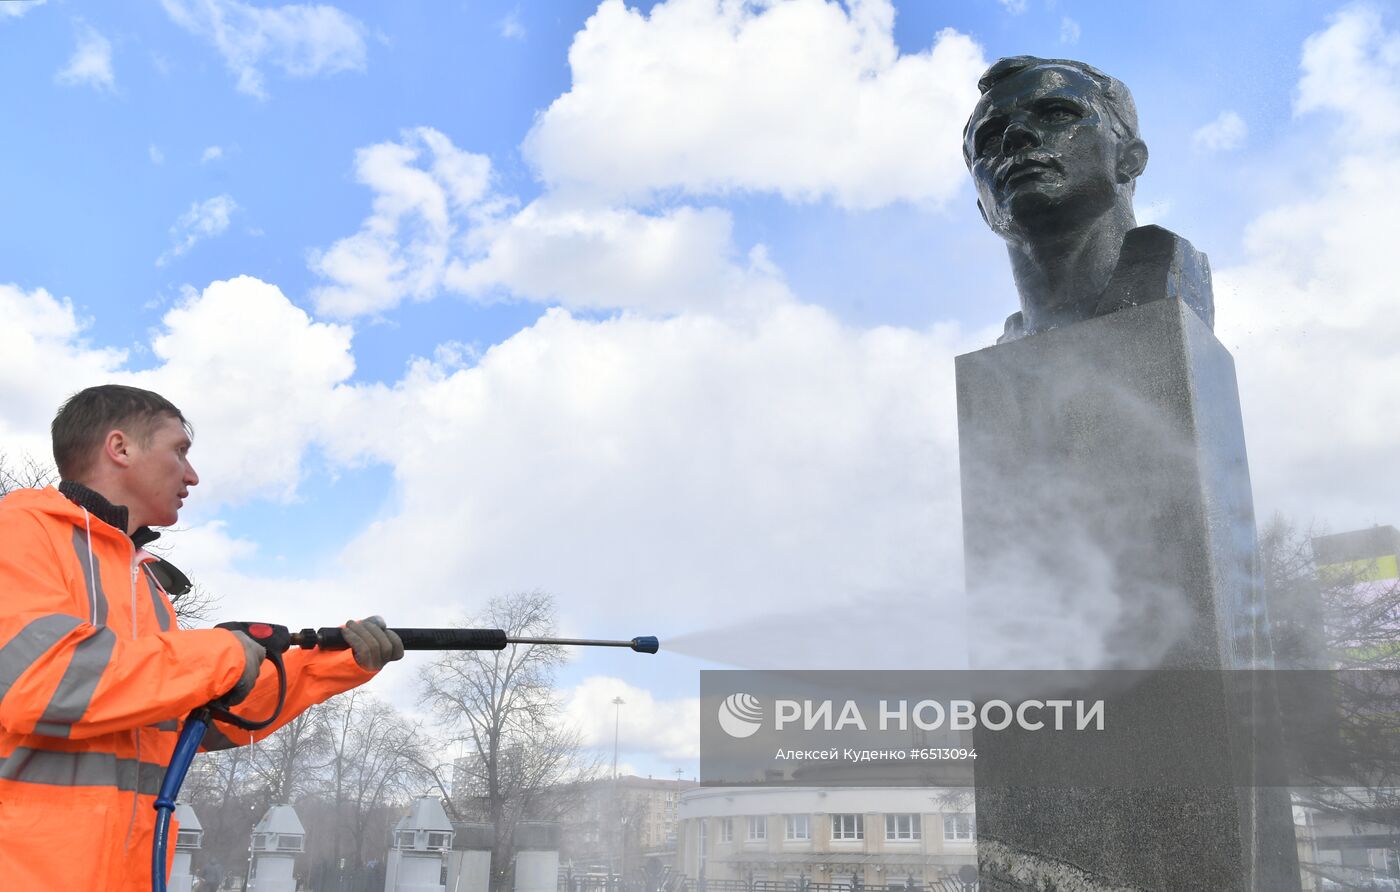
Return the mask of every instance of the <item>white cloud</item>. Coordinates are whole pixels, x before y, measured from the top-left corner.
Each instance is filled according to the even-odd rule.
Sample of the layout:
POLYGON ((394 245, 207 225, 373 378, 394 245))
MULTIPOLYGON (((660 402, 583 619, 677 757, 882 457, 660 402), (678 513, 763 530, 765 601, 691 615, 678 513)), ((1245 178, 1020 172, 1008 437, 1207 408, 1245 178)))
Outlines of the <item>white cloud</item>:
POLYGON ((205 148, 201 155, 200 162, 202 165, 221 160, 224 156, 224 150, 219 146, 213 145, 205 148))
POLYGON ((926 52, 901 55, 892 38, 894 12, 887 0, 855 0, 845 8, 834 2, 803 0, 775 4, 715 3, 710 0, 666 0, 644 14, 617 0, 604 0, 569 50, 574 83, 538 119, 524 146, 548 185, 571 196, 581 193, 610 202, 672 189, 700 195, 745 190, 774 191, 793 201, 830 199, 847 208, 872 208, 898 201, 945 202, 965 186, 966 174, 960 152, 961 128, 977 96, 975 84, 985 64, 980 48, 968 37, 945 29, 926 52))
POLYGON ((163 266, 172 259, 185 253, 199 241, 221 235, 228 229, 231 216, 238 208, 237 203, 227 193, 203 201, 193 203, 171 228, 172 247, 156 259, 156 266, 163 266))
POLYGON ((1060 41, 1062 44, 1071 45, 1077 44, 1080 39, 1082 32, 1080 24, 1075 20, 1069 17, 1062 17, 1060 25, 1060 41))
POLYGON ((331 5, 286 5, 278 7, 260 7, 233 0, 161 0, 170 18, 188 31, 213 43, 236 78, 239 91, 261 98, 267 98, 262 68, 271 65, 294 77, 308 77, 350 70, 361 71, 365 66, 365 27, 361 21, 331 5))
POLYGON ((1367 138, 1392 136, 1400 130, 1400 37, 1396 32, 1386 32, 1380 10, 1365 4, 1352 4, 1332 17, 1329 28, 1309 37, 1303 44, 1303 74, 1299 83, 1295 104, 1295 114, 1302 115, 1317 111, 1333 111, 1341 114, 1353 129, 1352 137, 1367 138))
POLYGON ((165 160, 165 156, 162 150, 153 143, 148 144, 148 156, 152 164, 159 166, 163 164, 165 160))
POLYGON ((54 76, 57 83, 70 86, 91 86, 102 91, 112 91, 115 87, 115 78, 112 66, 112 49, 110 41, 91 26, 79 21, 76 25, 76 48, 66 65, 54 76))
POLYGON ((310 266, 330 282, 311 293, 319 312, 344 318, 387 310, 404 300, 425 300, 447 291, 488 300, 499 293, 581 308, 633 308, 669 312, 689 307, 751 309, 788 298, 787 290, 759 249, 742 258, 734 256, 731 216, 723 210, 681 207, 648 214, 629 209, 579 205, 548 195, 517 211, 514 201, 491 192, 489 159, 457 149, 445 135, 427 127, 405 132, 400 141, 373 145, 357 152, 356 177, 374 192, 373 210, 358 232, 311 256, 310 266))
POLYGON ((667 202, 640 210, 630 200, 675 187, 699 193, 735 188, 773 190, 795 199, 830 197, 847 206, 870 207, 898 200, 943 201, 964 185, 959 129, 976 96, 975 78, 985 66, 979 49, 966 37, 945 31, 927 53, 900 56, 892 38, 893 11, 886 0, 860 0, 847 8, 821 0, 799 0, 770 7, 668 0, 644 16, 613 0, 605 0, 572 45, 573 87, 543 114, 525 143, 549 185, 544 195, 526 205, 492 191, 490 161, 458 148, 439 131, 423 126, 357 152, 356 176, 374 192, 373 209, 357 232, 309 255, 310 267, 327 281, 311 292, 317 311, 342 318, 385 312, 405 300, 426 300, 448 291, 481 300, 513 297, 585 309, 632 309, 650 312, 754 312, 792 298, 761 244, 735 245, 728 211, 667 202))
POLYGON ((191 455, 203 478, 197 498, 201 510, 259 495, 290 499, 300 478, 302 452, 335 413, 338 387, 353 371, 349 328, 314 321, 287 300, 278 288, 247 276, 214 283, 166 313, 151 345, 160 365, 133 377, 174 401, 196 425, 196 446, 191 455))
MULTIPOLYGON (((0 446, 12 458, 27 454, 47 463, 50 453, 48 426, 60 404, 76 391, 99 383, 125 383, 153 389, 172 399, 194 423, 197 437, 191 456, 202 478, 189 505, 194 524, 167 539, 180 549, 176 559, 203 582, 229 597, 225 607, 237 615, 242 604, 272 616, 285 596, 287 580, 256 579, 236 574, 232 565, 255 554, 253 542, 230 533, 221 521, 197 521, 223 505, 256 497, 291 498, 299 481, 304 451, 335 415, 338 387, 353 371, 349 329, 313 322, 274 287, 246 277, 212 284, 202 293, 194 292, 166 314, 151 344, 159 365, 147 371, 130 372, 126 352, 88 343, 88 323, 80 319, 71 302, 39 289, 27 292, 13 285, 0 285, 0 394, 0 446)), ((351 592, 323 580, 303 580, 308 592, 329 592, 318 604, 335 613, 359 604, 351 592)), ((362 604, 365 615, 374 605, 362 604)))
POLYGON ((647 753, 664 760, 693 761, 699 758, 699 742, 695 732, 700 723, 700 703, 698 698, 659 700, 649 691, 621 679, 603 676, 590 676, 566 693, 565 721, 581 731, 583 745, 599 752, 610 752, 614 744, 615 726, 618 751, 622 753, 647 753), (619 709, 612 701, 620 696, 625 702, 619 709))
POLYGON ((1006 11, 1013 15, 1018 15, 1024 13, 1027 8, 1027 0, 998 0, 1006 11))
POLYGON ((499 30, 502 37, 509 39, 523 40, 527 35, 526 29, 520 20, 519 11, 514 10, 502 19, 499 24, 499 30))
POLYGON ((127 357, 122 351, 91 346, 84 340, 88 324, 79 318, 70 300, 57 298, 42 288, 27 292, 17 286, 0 284, 0 317, 6 321, 0 328, 0 407, 0 442, 4 451, 14 456, 24 453, 47 463, 51 454, 48 426, 60 404, 71 394, 87 386, 112 379, 127 357))
POLYGON ((1221 112, 1215 119, 1199 128, 1192 134, 1192 143, 1197 149, 1212 152, 1233 150, 1243 145, 1248 131, 1247 125, 1238 113, 1231 110, 1221 112))
MULTIPOLYGON (((231 572, 234 563, 256 557, 258 550, 257 544, 251 540, 237 537, 229 533, 227 523, 221 520, 212 521, 180 528, 178 534, 180 561, 183 567, 198 568, 197 573, 202 576, 221 576, 231 572)), ((200 446, 204 445, 204 437, 200 437, 200 446)))
POLYGON ((1342 528, 1396 520, 1374 512, 1400 503, 1400 484, 1393 472, 1395 444, 1400 441, 1400 421, 1394 411, 1394 382, 1400 379, 1400 354, 1395 350, 1394 231, 1381 213, 1400 202, 1400 155, 1391 139, 1356 139, 1358 133, 1396 132, 1400 119, 1387 117, 1400 104, 1400 33, 1385 30, 1371 9, 1353 6, 1305 43, 1299 109, 1310 114, 1332 164, 1308 191, 1256 218, 1246 231, 1246 262, 1217 272, 1217 300, 1222 340, 1236 351, 1256 492, 1263 510, 1281 509, 1304 522, 1316 518, 1342 528))
POLYGON ((569 207, 546 198, 534 202, 509 218, 490 221, 477 233, 487 247, 479 259, 451 264, 445 281, 453 290, 479 295, 498 290, 533 300, 587 308, 641 307, 650 311, 674 312, 690 308, 745 311, 788 299, 788 291, 759 248, 746 261, 732 257, 732 218, 726 210, 682 207, 651 215, 627 209, 569 207))
POLYGON ((374 192, 373 211, 356 234, 340 240, 323 252, 314 252, 309 261, 314 270, 334 283, 314 290, 313 298, 320 312, 346 317, 389 309, 405 299, 425 300, 438 294, 456 238, 472 218, 487 211, 490 159, 457 149, 446 136, 428 127, 404 132, 401 143, 387 142, 360 149, 356 154, 356 178, 374 192))
POLYGON ((445 601, 413 608, 452 615, 465 603, 504 591, 537 587, 559 594, 566 629, 596 632, 606 622, 653 615, 662 635, 765 614, 808 610, 817 605, 858 605, 878 593, 919 597, 927 616, 911 615, 911 628, 930 659, 954 659, 956 627, 938 618, 960 563, 950 355, 965 344, 952 331, 853 330, 816 308, 784 305, 753 319, 738 320, 692 314, 661 320, 627 316, 593 323, 558 310, 488 351, 472 368, 450 371, 422 362, 394 387, 355 388, 329 450, 335 459, 371 458, 394 466, 397 485, 394 513, 372 525, 342 556, 343 572, 365 586, 455 593, 445 601), (409 553, 435 556, 408 566, 382 556, 409 553), (668 605, 663 617, 652 609, 659 599, 668 605))
POLYGON ((0 3, 0 20, 18 18, 45 4, 48 0, 9 0, 9 2, 0 3))

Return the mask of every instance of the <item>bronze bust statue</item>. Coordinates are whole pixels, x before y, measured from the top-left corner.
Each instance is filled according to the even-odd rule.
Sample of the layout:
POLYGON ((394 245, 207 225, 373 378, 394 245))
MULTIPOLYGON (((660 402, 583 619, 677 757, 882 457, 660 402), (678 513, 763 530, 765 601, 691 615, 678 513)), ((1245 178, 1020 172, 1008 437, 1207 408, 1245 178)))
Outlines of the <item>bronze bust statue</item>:
POLYGON ((990 228, 1006 241, 1022 309, 1008 318, 1000 343, 1158 299, 1179 299, 1191 306, 1207 325, 1214 325, 1208 259, 1182 238, 1157 226, 1137 227, 1132 203, 1135 182, 1148 162, 1147 146, 1139 136, 1135 104, 1125 84, 1079 61, 1019 56, 1000 59, 978 80, 981 96, 964 129, 964 157, 977 187, 979 209, 990 228))

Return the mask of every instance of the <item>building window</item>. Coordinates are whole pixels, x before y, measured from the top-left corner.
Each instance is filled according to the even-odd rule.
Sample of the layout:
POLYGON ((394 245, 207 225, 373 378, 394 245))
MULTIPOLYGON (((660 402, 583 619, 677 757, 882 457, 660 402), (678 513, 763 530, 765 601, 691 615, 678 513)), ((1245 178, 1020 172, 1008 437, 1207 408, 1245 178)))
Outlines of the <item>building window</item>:
POLYGON ((785 840, 792 841, 807 841, 811 839, 809 815, 785 815, 785 840))
POLYGON ((949 841, 965 841, 974 839, 974 830, 973 817, 969 814, 953 814, 944 816, 944 840, 949 841))
POLYGON ((733 818, 723 818, 720 822, 720 841, 724 843, 729 843, 733 841, 733 818))
POLYGON ((837 814, 832 816, 832 840, 864 840, 863 815, 859 814, 837 814))
POLYGON ((439 832, 429 831, 427 834, 427 848, 431 850, 444 850, 451 848, 451 834, 446 832, 439 832))
POLYGON ((702 818, 699 822, 698 827, 698 852, 702 864, 708 855, 707 836, 707 819, 702 818))
POLYGON ((921 816, 917 814, 886 814, 885 819, 885 840, 890 841, 905 841, 921 839, 921 816))
POLYGON ((762 841, 767 839, 767 821, 766 817, 760 816, 750 816, 748 819, 748 832, 747 839, 750 841, 762 841))

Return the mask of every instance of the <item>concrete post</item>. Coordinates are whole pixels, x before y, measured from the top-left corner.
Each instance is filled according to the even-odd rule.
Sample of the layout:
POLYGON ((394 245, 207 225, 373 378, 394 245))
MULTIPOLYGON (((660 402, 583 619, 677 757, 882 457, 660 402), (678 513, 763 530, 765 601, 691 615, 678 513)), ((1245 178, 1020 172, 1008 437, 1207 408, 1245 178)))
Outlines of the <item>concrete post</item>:
POLYGON ((558 885, 560 825, 552 822, 523 822, 517 825, 514 836, 516 851, 514 878, 514 892, 557 892, 558 885))
POLYGON ((191 892, 193 885, 193 876, 191 866, 192 854, 200 849, 202 842, 202 826, 195 812, 187 803, 177 803, 174 815, 174 821, 177 826, 173 864, 167 887, 170 892, 191 892))
POLYGON ((305 851, 305 830, 292 805, 278 805, 272 807, 254 828, 251 840, 252 865, 248 892, 296 892, 294 869, 296 855, 305 851))
POLYGON ((439 799, 434 796, 422 796, 414 801, 408 814, 396 824, 390 848, 385 892, 445 892, 442 879, 446 853, 452 850, 453 830, 439 799))
POLYGON ((495 839, 494 826, 484 823, 454 822, 452 850, 449 854, 446 892, 489 892, 491 855, 495 839))

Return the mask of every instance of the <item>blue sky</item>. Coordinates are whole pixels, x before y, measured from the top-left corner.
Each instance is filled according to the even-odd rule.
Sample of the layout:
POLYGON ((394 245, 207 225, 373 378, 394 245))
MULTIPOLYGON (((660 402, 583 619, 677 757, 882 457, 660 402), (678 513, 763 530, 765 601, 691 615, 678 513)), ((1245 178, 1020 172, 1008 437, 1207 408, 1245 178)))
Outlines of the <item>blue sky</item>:
MULTIPOLYGON (((99 4, 54 1, 0 4, 0 112, 7 124, 0 160, 0 447, 44 455, 46 424, 64 395, 99 380, 126 380, 167 392, 195 422, 201 474, 171 557, 224 597, 223 612, 314 625, 376 611, 405 626, 452 622, 504 590, 542 588, 559 596, 565 633, 603 637, 655 633, 705 655, 768 665, 872 665, 867 641, 914 608, 884 658, 955 666, 967 644, 955 616, 961 575, 951 357, 989 343, 1016 302, 1002 246, 980 222, 957 150, 979 72, 999 56, 1025 53, 1083 58, 1131 86, 1152 158, 1137 188, 1138 218, 1177 230, 1213 259, 1220 335, 1238 362, 1258 508, 1337 529, 1396 521, 1392 255, 1400 125, 1400 26, 1390 5, 1021 2, 519 3, 275 5, 209 0, 99 4), (769 633, 767 654, 736 653, 730 628, 769 633)), ((609 700, 624 695, 624 762, 646 772, 693 764, 698 658, 585 653, 567 671, 573 713, 598 743, 611 746, 609 700)), ((384 695, 411 702, 411 670, 375 682, 384 695)))

